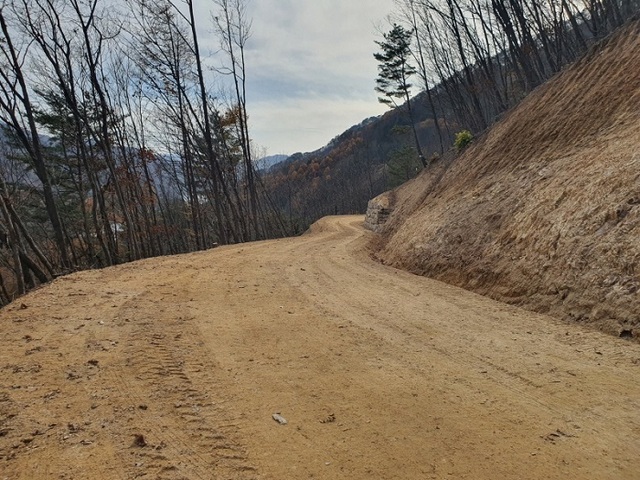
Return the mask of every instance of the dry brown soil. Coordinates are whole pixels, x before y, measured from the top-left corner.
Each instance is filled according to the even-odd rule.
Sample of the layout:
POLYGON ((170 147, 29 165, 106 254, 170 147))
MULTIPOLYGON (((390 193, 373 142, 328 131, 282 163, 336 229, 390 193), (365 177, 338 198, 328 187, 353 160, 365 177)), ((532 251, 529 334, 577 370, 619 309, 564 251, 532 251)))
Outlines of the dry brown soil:
POLYGON ((0 312, 0 480, 9 479, 476 479, 638 479, 640 463, 640 345, 563 323, 373 262, 364 248, 371 234, 361 229, 362 217, 329 217, 317 223, 307 235, 299 238, 225 247, 200 253, 142 261, 108 269, 72 274, 28 295, 0 312), (277 412, 289 422, 281 426, 271 416, 277 412))
POLYGON ((585 323, 615 335, 633 335, 640 342, 640 17, 592 49, 586 56, 532 93, 453 162, 441 161, 395 192, 396 208, 389 220, 378 256, 385 263, 471 290, 494 299, 575 322, 585 323))

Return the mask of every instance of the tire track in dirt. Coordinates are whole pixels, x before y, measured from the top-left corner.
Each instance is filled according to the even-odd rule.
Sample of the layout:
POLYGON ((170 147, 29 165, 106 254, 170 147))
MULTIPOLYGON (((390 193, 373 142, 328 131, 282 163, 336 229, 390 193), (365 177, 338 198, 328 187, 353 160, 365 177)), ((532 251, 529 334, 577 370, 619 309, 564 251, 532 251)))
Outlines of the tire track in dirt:
POLYGON ((255 469, 248 462, 246 453, 242 446, 232 439, 234 427, 233 422, 228 420, 219 400, 210 394, 216 390, 216 381, 206 372, 215 371, 217 367, 208 360, 209 354, 201 348, 201 342, 197 342, 198 334, 190 323, 188 314, 178 306, 167 303, 158 304, 157 300, 142 295, 128 308, 122 308, 118 315, 134 320, 123 354, 125 368, 112 369, 109 383, 118 385, 119 397, 130 399, 126 423, 119 422, 118 428, 128 432, 133 447, 127 453, 135 458, 138 469, 144 473, 152 472, 160 479, 166 480, 183 478, 206 479, 219 476, 226 478, 252 478, 250 474, 255 469), (161 317, 166 321, 157 321, 161 317))

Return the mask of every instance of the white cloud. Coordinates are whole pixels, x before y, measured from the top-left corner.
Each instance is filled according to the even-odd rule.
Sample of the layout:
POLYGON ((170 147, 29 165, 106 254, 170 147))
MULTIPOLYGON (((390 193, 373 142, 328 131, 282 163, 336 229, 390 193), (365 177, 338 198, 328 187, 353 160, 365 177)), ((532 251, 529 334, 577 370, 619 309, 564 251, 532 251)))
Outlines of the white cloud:
POLYGON ((304 152, 316 150, 353 125, 359 123, 366 118, 383 113, 387 108, 368 100, 346 99, 340 97, 320 97, 316 97, 284 99, 278 102, 257 102, 250 113, 249 123, 254 141, 258 144, 267 148, 269 154, 304 152))
MULTIPOLYGON (((247 46, 248 106, 254 140, 272 153, 303 151, 313 150, 322 146, 333 137, 364 118, 384 112, 384 107, 378 104, 374 88, 377 67, 373 55, 378 34, 376 28, 393 9, 393 0, 248 0, 248 14, 253 21, 251 38, 247 46)), ((201 24, 210 18, 206 9, 211 7, 211 2, 198 3, 201 24)), ((214 48, 215 43, 208 39, 204 43, 210 48, 214 48)), ((198 29, 205 35, 205 26, 198 29)))

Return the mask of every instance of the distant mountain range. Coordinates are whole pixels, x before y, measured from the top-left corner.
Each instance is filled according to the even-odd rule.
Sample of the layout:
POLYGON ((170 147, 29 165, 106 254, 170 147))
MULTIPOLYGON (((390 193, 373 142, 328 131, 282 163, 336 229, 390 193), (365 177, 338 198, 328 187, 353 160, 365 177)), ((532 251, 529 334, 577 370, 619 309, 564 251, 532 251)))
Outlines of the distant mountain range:
POLYGON ((283 154, 278 154, 274 155, 266 156, 259 159, 255 162, 256 166, 259 171, 266 171, 275 165, 289 158, 289 155, 283 154))

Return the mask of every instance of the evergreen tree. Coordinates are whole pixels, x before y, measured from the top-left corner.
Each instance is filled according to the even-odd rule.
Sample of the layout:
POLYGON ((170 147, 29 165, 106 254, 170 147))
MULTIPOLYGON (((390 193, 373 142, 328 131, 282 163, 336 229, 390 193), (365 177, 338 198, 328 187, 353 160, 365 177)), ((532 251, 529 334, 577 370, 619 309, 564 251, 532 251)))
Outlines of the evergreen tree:
POLYGON ((394 188, 399 186, 416 176, 420 169, 420 164, 417 162, 414 148, 408 146, 404 146, 394 151, 387 166, 388 176, 388 188, 394 188))
POLYGON ((383 34, 384 40, 375 42, 383 51, 374 54, 374 58, 379 62, 378 68, 379 72, 375 90, 383 95, 378 100, 392 108, 398 107, 396 99, 403 100, 406 104, 420 162, 426 167, 427 163, 422 151, 416 130, 410 95, 411 88, 410 77, 416 73, 415 68, 410 64, 412 32, 395 23, 390 32, 383 34))

